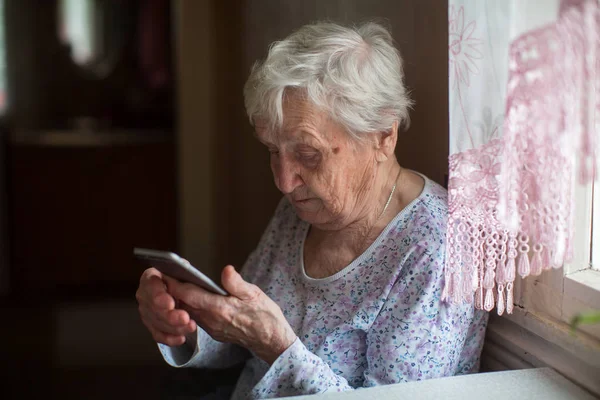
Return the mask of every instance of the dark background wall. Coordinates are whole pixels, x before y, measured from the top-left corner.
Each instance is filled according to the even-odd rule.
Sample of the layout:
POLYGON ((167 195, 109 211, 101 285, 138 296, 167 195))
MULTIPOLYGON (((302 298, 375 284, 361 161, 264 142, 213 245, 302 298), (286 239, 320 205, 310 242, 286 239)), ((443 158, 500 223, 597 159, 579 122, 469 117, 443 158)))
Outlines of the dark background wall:
MULTIPOLYGON (((0 124, 4 152, 0 152, 0 175, 4 175, 0 208, 0 261, 0 311, 17 329, 3 329, 0 338, 6 345, 0 353, 0 360, 15 366, 7 377, 19 398, 27 398, 19 390, 28 387, 27 376, 42 376, 48 386, 52 382, 79 398, 93 392, 100 398, 125 381, 135 395, 158 396, 157 388, 168 374, 151 338, 139 322, 134 295, 143 267, 132 262, 131 247, 137 246, 176 250, 214 278, 228 262, 240 267, 257 242, 280 196, 273 184, 266 151, 255 140, 243 108, 242 88, 253 61, 265 56, 269 44, 308 22, 325 18, 346 23, 376 18, 388 24, 405 60, 406 82, 416 102, 410 129, 401 136, 397 150, 400 163, 443 183, 447 156, 447 3, 436 0, 314 0, 308 1, 246 0, 143 0, 126 2, 135 10, 147 3, 162 3, 161 33, 152 40, 163 47, 169 78, 159 89, 148 84, 141 66, 139 18, 131 18, 131 30, 113 70, 100 80, 72 63, 69 51, 57 38, 56 0, 7 0, 5 14, 9 107, 0 124), (92 132, 82 129, 80 117, 92 117, 92 132)), ((175 380, 188 372, 180 371, 175 380)))
POLYGON ((114 59, 108 72, 101 75, 73 63, 70 46, 59 39, 59 10, 57 1, 5 1, 6 52, 9 104, 5 117, 6 169, 8 197, 7 231, 9 236, 10 261, 10 286, 16 290, 35 289, 58 295, 73 291, 85 293, 97 286, 100 293, 120 287, 134 287, 141 269, 132 267, 131 250, 134 245, 176 249, 175 136, 175 93, 172 54, 171 3, 166 0, 116 2, 108 0, 101 3, 114 5, 106 11, 118 10, 120 15, 106 30, 122 32, 120 44, 107 58, 114 59), (142 29, 149 20, 154 24, 154 45, 160 52, 167 78, 158 87, 149 82, 142 52, 148 33, 142 29))

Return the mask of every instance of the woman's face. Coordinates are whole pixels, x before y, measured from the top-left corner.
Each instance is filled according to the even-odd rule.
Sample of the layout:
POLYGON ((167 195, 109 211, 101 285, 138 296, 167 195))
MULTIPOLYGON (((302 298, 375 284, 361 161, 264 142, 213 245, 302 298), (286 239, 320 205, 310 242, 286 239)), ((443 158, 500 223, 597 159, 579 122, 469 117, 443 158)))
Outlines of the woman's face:
POLYGON ((292 204, 300 218, 314 225, 332 229, 342 227, 359 218, 367 209, 370 202, 377 202, 369 194, 375 178, 376 146, 369 141, 358 143, 349 136, 341 125, 331 120, 327 114, 297 96, 286 96, 283 107, 284 120, 282 128, 276 132, 269 132, 263 120, 257 119, 255 125, 257 137, 269 150, 271 167, 276 185, 292 204))

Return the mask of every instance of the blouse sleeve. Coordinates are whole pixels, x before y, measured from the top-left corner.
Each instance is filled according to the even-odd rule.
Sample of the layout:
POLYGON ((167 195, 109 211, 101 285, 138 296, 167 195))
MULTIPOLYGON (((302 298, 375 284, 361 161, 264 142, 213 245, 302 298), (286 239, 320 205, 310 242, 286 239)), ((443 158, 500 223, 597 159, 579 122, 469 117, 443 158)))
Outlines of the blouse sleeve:
POLYGON ((165 361, 170 365, 174 367, 181 368, 191 367, 192 368, 211 368, 218 369, 231 367, 244 361, 249 357, 249 352, 241 347, 228 343, 219 342, 211 338, 205 331, 198 327, 196 344, 193 350, 189 346, 185 345, 173 347, 158 343, 159 349, 165 361))
MULTIPOLYGON (((383 306, 366 335, 368 366, 364 373, 363 387, 368 387, 452 375, 456 374, 462 347, 466 339, 473 316, 472 305, 450 305, 441 302, 444 254, 443 247, 433 251, 417 248, 408 257, 398 277, 388 290, 388 295, 382 300, 383 306)), ((354 390, 347 380, 336 374, 324 360, 308 350, 300 340, 296 341, 275 361, 262 379, 253 389, 253 398, 266 398, 354 390)))

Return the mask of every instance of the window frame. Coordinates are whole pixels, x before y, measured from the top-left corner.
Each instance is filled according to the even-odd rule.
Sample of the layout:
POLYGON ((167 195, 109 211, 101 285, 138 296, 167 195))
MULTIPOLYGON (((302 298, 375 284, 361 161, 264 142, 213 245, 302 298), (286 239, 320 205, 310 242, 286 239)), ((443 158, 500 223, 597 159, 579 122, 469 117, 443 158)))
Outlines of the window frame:
POLYGON ((600 271, 600 239, 600 216, 600 182, 592 182, 593 187, 592 192, 592 211, 591 240, 592 244, 591 255, 591 269, 596 271, 600 271), (595 236, 599 245, 593 247, 594 240, 595 236))
MULTIPOLYGON (((588 184, 575 183, 574 202, 575 208, 573 246, 574 256, 572 261, 564 266, 564 278, 561 320, 568 322, 578 313, 594 310, 600 311, 600 271, 592 268, 592 264, 594 252, 600 256, 598 246, 594 251, 593 242, 594 227, 597 233, 600 233, 600 225, 598 207, 596 207, 596 218, 594 218, 594 192, 600 188, 594 181, 588 184)), ((578 329, 600 339, 600 326, 584 326, 578 329)))
MULTIPOLYGON (((574 199, 575 213, 574 217, 573 259, 562 268, 545 271, 539 276, 530 276, 524 279, 516 279, 515 284, 515 291, 514 302, 517 307, 543 321, 549 334, 557 330, 570 334, 570 324, 572 319, 576 314, 593 310, 600 311, 600 271, 591 269, 591 263, 593 187, 592 183, 584 185, 576 181, 574 191, 574 199)), ((581 336, 582 340, 600 341, 600 325, 582 325, 577 328, 577 335, 581 336)))
POLYGON ((577 182, 575 186, 574 199, 575 213, 574 217, 573 260, 562 268, 548 270, 539 275, 515 280, 514 295, 515 308, 513 314, 491 315, 486 340, 512 355, 518 362, 516 368, 520 362, 527 362, 536 367, 551 367, 578 384, 595 394, 600 394, 600 386, 597 380, 597 371, 600 365, 600 325, 580 325, 575 332, 570 327, 571 318, 578 313, 590 310, 600 310, 600 271, 590 269, 592 222, 592 184, 582 185, 577 182))

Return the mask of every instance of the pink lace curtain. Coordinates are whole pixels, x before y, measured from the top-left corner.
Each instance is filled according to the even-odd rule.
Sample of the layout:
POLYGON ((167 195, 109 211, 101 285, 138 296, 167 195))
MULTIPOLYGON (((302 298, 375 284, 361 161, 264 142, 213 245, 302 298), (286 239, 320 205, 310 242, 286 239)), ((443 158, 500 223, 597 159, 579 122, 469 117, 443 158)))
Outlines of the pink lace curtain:
POLYGON ((540 275, 544 270, 560 267, 572 257, 573 193, 576 180, 588 181, 595 175, 598 123, 600 112, 600 6, 598 0, 549 0, 541 2, 525 1, 449 0, 450 146, 449 169, 449 226, 447 238, 446 284, 442 298, 452 302, 474 302, 477 308, 489 311, 496 307, 499 314, 513 310, 513 285, 518 276, 540 275))

